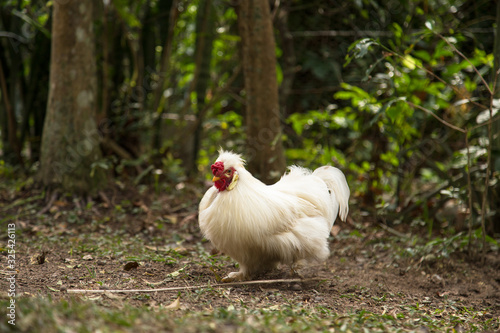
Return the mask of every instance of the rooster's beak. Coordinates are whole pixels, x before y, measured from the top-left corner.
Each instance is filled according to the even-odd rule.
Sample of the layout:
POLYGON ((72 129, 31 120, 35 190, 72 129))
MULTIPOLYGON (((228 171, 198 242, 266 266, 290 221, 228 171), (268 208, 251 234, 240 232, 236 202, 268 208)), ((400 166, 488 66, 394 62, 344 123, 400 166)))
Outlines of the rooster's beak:
POLYGON ((218 181, 219 179, 220 181, 220 177, 214 176, 212 180, 214 182, 218 181))

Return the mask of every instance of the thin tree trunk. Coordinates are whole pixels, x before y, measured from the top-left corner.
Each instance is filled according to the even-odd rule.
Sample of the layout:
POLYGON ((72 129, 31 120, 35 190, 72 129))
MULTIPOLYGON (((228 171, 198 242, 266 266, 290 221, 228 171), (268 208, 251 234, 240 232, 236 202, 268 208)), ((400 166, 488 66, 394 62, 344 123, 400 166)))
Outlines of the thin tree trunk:
POLYGON ((50 50, 51 40, 44 34, 38 33, 35 37, 35 46, 34 53, 30 60, 30 72, 26 91, 21 131, 21 143, 25 142, 27 136, 30 147, 30 155, 32 163, 40 160, 40 148, 43 125, 47 104, 48 92, 48 88, 47 84, 49 76, 50 50), (32 119, 32 124, 29 123, 32 119))
MULTIPOLYGON (((23 78, 22 74, 21 43, 1 43, 3 49, 0 58, 0 81, 1 101, 5 110, 3 122, 2 140, 4 144, 3 147, 3 159, 9 163, 15 165, 23 165, 23 161, 21 155, 22 144, 18 137, 16 116, 14 111, 23 104, 18 102, 22 100, 24 86, 22 82, 23 78)), ((8 20, 2 22, 1 26, 11 31, 18 31, 22 25, 22 20, 11 15, 8 20)), ((17 8, 20 9, 21 4, 17 4, 17 8)), ((3 14, 0 19, 4 19, 3 14)))
MULTIPOLYGON (((494 70, 492 74, 492 82, 495 82, 494 98, 500 98, 500 76, 498 72, 500 71, 500 1, 497 1, 496 22, 495 36, 494 45, 494 70)), ((493 133, 496 133, 496 137, 494 137, 492 149, 500 149, 500 119, 496 119, 498 120, 493 123, 493 133)))
POLYGON ((110 8, 109 3, 104 2, 102 10, 102 34, 101 38, 102 46, 102 55, 101 88, 102 86, 101 95, 101 104, 100 109, 97 113, 97 120, 99 124, 107 117, 107 111, 110 106, 110 96, 109 91, 111 90, 112 86, 110 74, 110 50, 112 46, 110 42, 110 24, 108 19, 110 14, 109 13, 110 8))
MULTIPOLYGON (((500 98, 500 0, 497 0, 496 20, 496 24, 494 46, 494 68, 492 80, 494 84, 495 89, 493 98, 498 99, 500 98)), ((500 193, 499 195, 500 184, 497 182, 491 192, 492 196, 490 210, 498 213, 492 218, 494 220, 499 218, 500 210, 500 193)), ((491 144, 491 151, 500 151, 500 119, 498 119, 492 123, 492 134, 493 136, 491 144)), ((497 158, 491 158, 491 162, 490 169, 494 172, 499 163, 497 158)), ((493 232, 500 232, 500 223, 493 223, 493 232)))
POLYGON ((288 20, 290 8, 290 0, 283 0, 278 10, 276 20, 276 24, 281 41, 281 47, 283 51, 282 59, 283 79, 281 83, 279 92, 280 104, 280 109, 282 113, 286 117, 288 113, 287 104, 292 89, 295 76, 297 69, 295 50, 293 37, 288 28, 288 20))
POLYGON ((63 2, 54 1, 53 13, 51 65, 49 84, 49 97, 42 139, 41 154, 41 168, 40 173, 43 184, 51 188, 60 188, 65 191, 71 191, 80 194, 92 193, 104 184, 104 170, 96 167, 92 164, 101 158, 100 143, 100 137, 95 120, 97 109, 97 72, 95 60, 95 38, 93 28, 93 8, 95 0, 82 2, 73 1, 63 2))
MULTIPOLYGON (((216 19, 214 10, 212 0, 208 0, 201 3, 198 9, 196 21, 196 40, 195 63, 195 71, 191 87, 196 93, 196 98, 197 102, 196 107, 196 120, 192 123, 186 125, 187 131, 193 134, 185 144, 181 145, 184 151, 183 156, 184 164, 187 174, 191 175, 197 172, 196 163, 200 147, 202 127, 204 115, 202 111, 205 107, 206 95, 207 90, 210 84, 210 68, 212 56, 213 44, 215 36, 215 23, 216 19)), ((185 98, 184 113, 190 106, 190 99, 185 98)), ((182 141, 185 139, 178 138, 182 141)))
POLYGON ((159 6, 162 12, 166 12, 168 8, 168 17, 167 24, 160 26, 160 38, 164 41, 160 65, 159 78, 156 89, 153 94, 152 111, 154 115, 154 123, 153 128, 154 128, 152 144, 154 149, 159 150, 161 146, 162 116, 163 118, 165 97, 164 92, 167 87, 168 80, 166 80, 172 49, 172 42, 173 42, 175 26, 179 13, 177 6, 177 0, 167 1, 160 1, 159 6), (163 37, 163 33, 166 25, 167 27, 166 32, 166 36, 163 37))
POLYGON ((238 25, 241 41, 243 71, 245 79, 247 143, 247 154, 249 170, 266 183, 271 183, 278 179, 284 171, 286 166, 282 142, 282 135, 280 119, 278 89, 276 70, 275 42, 268 0, 259 0, 249 1, 241 0, 237 8, 238 14, 238 25))
POLYGON ((17 137, 17 123, 15 117, 13 108, 11 103, 9 99, 9 95, 6 81, 4 73, 2 64, 0 62, 0 84, 1 90, 3 97, 4 106, 6 111, 7 125, 6 127, 7 131, 7 141, 10 147, 18 160, 18 163, 22 164, 22 158, 20 152, 20 146, 17 137))

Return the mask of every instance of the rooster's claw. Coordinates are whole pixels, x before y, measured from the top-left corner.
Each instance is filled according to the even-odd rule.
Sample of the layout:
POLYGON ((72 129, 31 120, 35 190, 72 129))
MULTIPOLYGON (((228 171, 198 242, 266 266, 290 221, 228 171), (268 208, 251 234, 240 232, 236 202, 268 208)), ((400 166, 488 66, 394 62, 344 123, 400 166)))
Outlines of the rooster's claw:
POLYGON ((241 272, 231 272, 225 277, 221 280, 224 283, 237 282, 247 280, 245 274, 241 272))

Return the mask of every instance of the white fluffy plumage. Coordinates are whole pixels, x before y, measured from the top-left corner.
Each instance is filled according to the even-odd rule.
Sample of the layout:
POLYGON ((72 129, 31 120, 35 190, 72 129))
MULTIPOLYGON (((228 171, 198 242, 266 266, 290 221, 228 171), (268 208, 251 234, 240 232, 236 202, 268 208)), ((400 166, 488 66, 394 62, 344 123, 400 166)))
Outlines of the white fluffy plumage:
POLYGON ((288 172, 274 185, 266 185, 251 175, 244 167, 244 161, 240 155, 221 150, 215 165, 219 167, 220 173, 212 166, 215 181, 227 175, 231 177, 227 189, 213 186, 206 192, 199 205, 199 224, 203 235, 219 249, 239 263, 240 272, 232 272, 222 280, 225 282, 251 280, 257 274, 276 267, 278 263, 287 264, 299 268, 308 262, 314 261, 323 262, 329 255, 328 237, 337 215, 345 222, 348 212, 348 201, 350 193, 345 176, 339 169, 329 166, 320 167, 312 172, 307 169, 295 166, 290 167, 288 172))

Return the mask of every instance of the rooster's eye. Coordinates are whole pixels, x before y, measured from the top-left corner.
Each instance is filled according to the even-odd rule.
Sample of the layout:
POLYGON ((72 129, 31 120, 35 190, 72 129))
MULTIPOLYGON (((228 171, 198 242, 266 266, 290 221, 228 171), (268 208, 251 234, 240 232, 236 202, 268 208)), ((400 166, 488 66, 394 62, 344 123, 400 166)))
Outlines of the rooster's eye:
POLYGON ((225 173, 227 176, 230 176, 232 172, 232 170, 228 169, 230 170, 226 170, 225 173))

